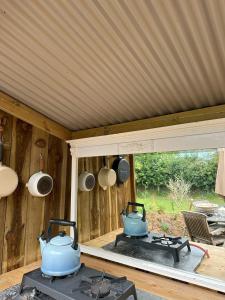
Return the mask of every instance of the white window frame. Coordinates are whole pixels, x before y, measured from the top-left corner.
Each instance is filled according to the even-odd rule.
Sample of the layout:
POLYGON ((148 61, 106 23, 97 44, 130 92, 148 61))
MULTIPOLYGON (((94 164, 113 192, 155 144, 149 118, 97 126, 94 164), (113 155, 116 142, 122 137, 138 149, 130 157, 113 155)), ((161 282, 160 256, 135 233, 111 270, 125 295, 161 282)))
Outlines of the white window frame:
MULTIPOLYGON (((78 184, 78 159, 82 157, 104 156, 108 155, 129 154, 176 151, 225 148, 225 118, 215 120, 203 121, 157 128, 110 135, 73 140, 67 141, 71 145, 72 165, 71 192, 71 220, 77 221, 77 206, 78 184)), ((81 252, 125 265, 154 273, 194 284, 215 290, 225 292, 225 281, 194 273, 184 271, 142 260, 128 257, 124 257, 124 255, 109 252, 100 248, 89 247, 85 245, 81 245, 81 252)))

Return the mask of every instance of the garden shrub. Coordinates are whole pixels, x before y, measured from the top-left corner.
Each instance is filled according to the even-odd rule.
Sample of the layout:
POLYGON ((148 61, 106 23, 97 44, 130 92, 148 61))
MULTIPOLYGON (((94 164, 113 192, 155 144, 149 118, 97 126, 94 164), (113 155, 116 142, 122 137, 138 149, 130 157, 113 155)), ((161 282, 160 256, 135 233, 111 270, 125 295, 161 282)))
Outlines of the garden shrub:
POLYGON ((191 184, 187 182, 182 178, 178 178, 172 179, 170 177, 169 182, 167 185, 168 190, 169 188, 172 204, 173 213, 175 210, 174 206, 176 205, 179 208, 181 208, 181 206, 185 200, 188 201, 189 201, 189 197, 188 196, 191 188, 191 184))
POLYGON ((160 227, 161 230, 166 233, 169 231, 169 224, 164 222, 161 222, 160 227))
POLYGON ((135 163, 136 181, 138 189, 154 189, 158 191, 166 189, 170 179, 174 180, 177 178, 182 178, 186 182, 191 183, 191 191, 199 191, 210 192, 214 190, 215 184, 218 160, 218 156, 216 150, 211 152, 173 153, 152 153, 137 155, 135 157, 135 163))

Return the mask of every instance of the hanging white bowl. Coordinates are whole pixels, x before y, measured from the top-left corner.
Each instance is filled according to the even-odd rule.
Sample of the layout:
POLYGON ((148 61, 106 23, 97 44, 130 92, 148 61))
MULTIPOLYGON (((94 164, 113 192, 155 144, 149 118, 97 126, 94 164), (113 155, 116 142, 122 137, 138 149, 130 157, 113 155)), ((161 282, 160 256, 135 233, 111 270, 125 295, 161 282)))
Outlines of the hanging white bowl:
POLYGON ((10 195, 14 192, 17 187, 18 183, 18 177, 15 171, 12 169, 6 166, 3 166, 1 162, 0 163, 0 198, 9 196, 10 195))
POLYGON ((79 190, 82 191, 89 191, 93 190, 93 189, 95 186, 95 178, 93 174, 86 171, 82 172, 79 176, 78 182, 79 190))
POLYGON ((51 176, 41 171, 40 172, 33 174, 26 185, 31 195, 35 196, 36 197, 44 197, 51 193, 51 192, 53 188, 53 180, 51 176))

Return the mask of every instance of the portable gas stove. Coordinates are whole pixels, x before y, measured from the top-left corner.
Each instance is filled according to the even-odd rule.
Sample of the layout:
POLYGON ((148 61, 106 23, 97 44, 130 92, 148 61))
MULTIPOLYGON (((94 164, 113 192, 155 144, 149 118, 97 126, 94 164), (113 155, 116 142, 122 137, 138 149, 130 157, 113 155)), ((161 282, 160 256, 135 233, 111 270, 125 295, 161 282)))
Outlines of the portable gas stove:
POLYGON ((150 249, 156 249, 163 250, 167 251, 173 255, 174 261, 174 262, 178 262, 180 261, 179 257, 179 253, 184 247, 188 247, 188 251, 191 251, 190 245, 188 240, 187 238, 177 237, 168 236, 164 235, 160 235, 155 233, 149 233, 147 237, 146 236, 142 237, 127 236, 127 235, 123 233, 116 236, 115 247, 116 247, 119 241, 123 241, 131 244, 141 246, 150 249))
POLYGON ((37 269, 24 275, 21 285, 20 294, 16 299, 19 300, 23 296, 28 297, 24 299, 49 300, 89 300, 93 299, 114 300, 125 300, 132 295, 134 300, 137 300, 135 285, 125 277, 118 278, 87 267, 83 264, 78 272, 69 276, 59 277, 47 277, 43 275, 40 269, 37 269))

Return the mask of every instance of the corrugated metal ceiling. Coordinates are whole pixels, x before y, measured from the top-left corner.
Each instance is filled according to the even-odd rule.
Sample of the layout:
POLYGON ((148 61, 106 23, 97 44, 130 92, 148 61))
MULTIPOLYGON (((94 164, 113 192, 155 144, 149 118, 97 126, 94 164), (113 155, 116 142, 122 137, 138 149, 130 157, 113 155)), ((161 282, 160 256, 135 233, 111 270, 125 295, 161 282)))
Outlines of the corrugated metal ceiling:
POLYGON ((69 1, 0 0, 0 89, 69 128, 75 130, 95 127, 214 105, 225 103, 225 0, 157 0, 153 1, 147 0, 79 0, 69 1))

